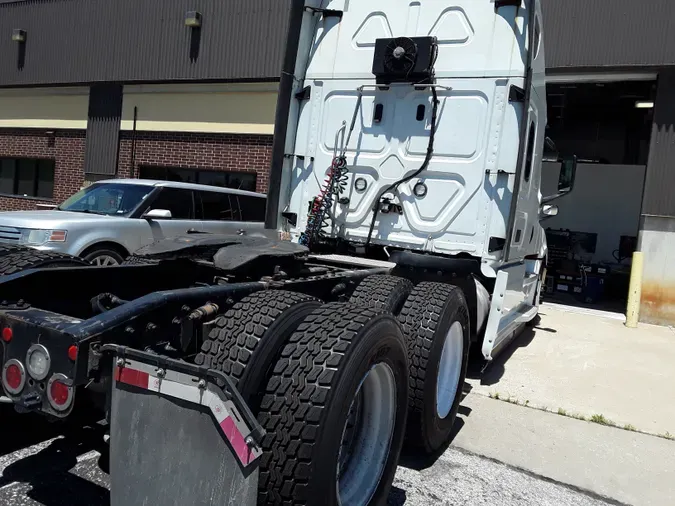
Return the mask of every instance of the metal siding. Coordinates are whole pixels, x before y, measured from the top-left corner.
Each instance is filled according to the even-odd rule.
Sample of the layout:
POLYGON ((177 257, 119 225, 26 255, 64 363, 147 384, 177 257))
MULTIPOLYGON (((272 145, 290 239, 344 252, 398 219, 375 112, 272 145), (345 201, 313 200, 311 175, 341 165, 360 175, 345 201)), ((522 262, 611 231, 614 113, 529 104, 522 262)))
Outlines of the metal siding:
POLYGON ((661 216, 675 216, 675 156, 675 70, 672 69, 661 73, 659 77, 657 97, 655 105, 650 152, 648 163, 642 214, 661 216))
POLYGON ((0 86, 35 85, 76 83, 187 80, 251 80, 278 79, 284 49, 290 0, 29 0, 19 3, 0 3, 0 86), (197 10, 203 15, 198 58, 193 58, 191 52, 191 28, 184 26, 185 13, 190 10, 197 10), (11 41, 11 33, 14 28, 26 30, 25 63, 22 69, 18 66, 18 43, 11 41))
POLYGON ((85 174, 110 175, 116 174, 119 148, 119 137, 122 107, 123 86, 114 84, 101 84, 92 86, 90 94, 86 148, 85 155, 85 174))
POLYGON ((675 0, 542 0, 545 28, 547 68, 623 66, 658 66, 675 64, 675 0))

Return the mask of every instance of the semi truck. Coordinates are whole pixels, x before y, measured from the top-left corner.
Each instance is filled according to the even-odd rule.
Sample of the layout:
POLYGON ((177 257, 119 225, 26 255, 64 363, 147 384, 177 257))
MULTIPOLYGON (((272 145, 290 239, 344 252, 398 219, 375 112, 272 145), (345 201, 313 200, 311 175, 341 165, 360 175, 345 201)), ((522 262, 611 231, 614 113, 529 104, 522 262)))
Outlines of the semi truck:
POLYGON ((385 503, 402 450, 433 456, 447 445, 461 398, 470 350, 489 362, 537 312, 548 252, 541 220, 558 213, 553 201, 573 190, 576 158, 560 158, 560 184, 556 195, 541 195, 542 160, 551 155, 546 135, 545 53, 540 0, 289 0, 290 16, 277 105, 265 233, 233 236, 190 233, 141 248, 121 266, 95 268, 72 256, 9 246, 0 248, 0 318, 2 385, 7 403, 54 419, 67 420, 77 403, 98 403, 110 424, 111 497, 114 504, 139 504, 151 499, 176 504, 368 505, 385 503))

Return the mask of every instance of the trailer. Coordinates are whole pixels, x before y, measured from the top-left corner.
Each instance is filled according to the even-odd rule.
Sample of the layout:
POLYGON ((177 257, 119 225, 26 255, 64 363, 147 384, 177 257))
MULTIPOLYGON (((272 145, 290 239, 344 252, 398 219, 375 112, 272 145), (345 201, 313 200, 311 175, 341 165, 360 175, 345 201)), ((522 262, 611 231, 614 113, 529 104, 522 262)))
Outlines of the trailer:
POLYGON ((0 318, 2 385, 6 398, 20 409, 67 421, 76 403, 96 404, 111 424, 110 459, 113 505, 149 502, 248 504, 364 505, 385 503, 402 449, 434 456, 447 445, 458 409, 472 346, 488 363, 538 311, 547 253, 541 220, 558 212, 552 202, 573 190, 576 158, 562 159, 558 194, 544 197, 540 192, 542 161, 547 156, 544 48, 540 0, 462 0, 406 2, 398 0, 292 0, 286 52, 280 82, 265 233, 235 236, 189 233, 142 248, 119 267, 94 268, 73 257, 14 247, 0 249, 0 318))

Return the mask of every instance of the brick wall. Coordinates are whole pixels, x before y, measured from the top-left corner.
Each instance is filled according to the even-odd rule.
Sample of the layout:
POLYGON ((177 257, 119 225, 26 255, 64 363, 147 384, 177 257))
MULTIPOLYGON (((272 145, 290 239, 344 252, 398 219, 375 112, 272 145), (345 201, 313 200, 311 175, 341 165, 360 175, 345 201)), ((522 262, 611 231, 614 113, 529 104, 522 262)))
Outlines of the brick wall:
MULTIPOLYGON (((159 132, 136 132, 134 174, 138 175, 138 167, 151 165, 224 171, 252 172, 257 174, 257 192, 266 193, 269 181, 269 171, 272 147, 272 136, 261 135, 210 134, 159 132)), ((118 171, 119 177, 130 177, 132 136, 133 132, 121 132, 118 171)))
POLYGON ((62 201, 81 188, 84 176, 83 170, 86 135, 86 131, 64 131, 54 130, 52 135, 47 131, 23 129, 0 129, 0 157, 25 157, 55 159, 55 175, 54 198, 51 202, 42 199, 0 196, 0 210, 36 209, 38 203, 53 203, 62 201))
MULTIPOLYGON (((272 142, 272 136, 261 135, 209 134, 160 132, 136 132, 135 175, 140 165, 170 166, 223 171, 252 172, 257 174, 257 191, 265 193, 268 187, 272 142)), ((53 201, 30 198, 0 196, 0 211, 37 209, 36 203, 60 203, 85 185, 84 160, 86 131, 54 131, 53 135, 44 130, 21 129, 0 129, 0 157, 26 157, 55 159, 55 181, 53 201)), ((117 177, 131 177, 131 132, 121 132, 117 177)))

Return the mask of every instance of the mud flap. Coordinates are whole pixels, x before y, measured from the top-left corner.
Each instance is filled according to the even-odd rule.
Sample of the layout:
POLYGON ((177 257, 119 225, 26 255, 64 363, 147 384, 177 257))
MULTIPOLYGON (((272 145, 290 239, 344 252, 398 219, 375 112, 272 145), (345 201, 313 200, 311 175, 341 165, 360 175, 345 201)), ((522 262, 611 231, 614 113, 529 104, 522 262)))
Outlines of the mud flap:
POLYGON ((126 506, 134 504, 195 505, 253 505, 257 504, 259 442, 264 433, 228 378, 220 373, 193 365, 121 347, 105 346, 103 351, 112 352, 114 368, 110 423, 110 460, 111 506, 126 506))

